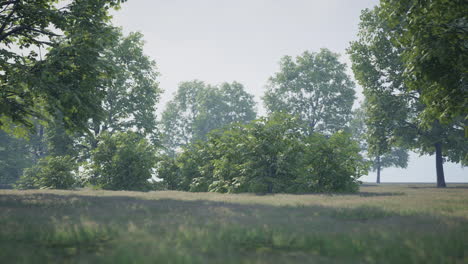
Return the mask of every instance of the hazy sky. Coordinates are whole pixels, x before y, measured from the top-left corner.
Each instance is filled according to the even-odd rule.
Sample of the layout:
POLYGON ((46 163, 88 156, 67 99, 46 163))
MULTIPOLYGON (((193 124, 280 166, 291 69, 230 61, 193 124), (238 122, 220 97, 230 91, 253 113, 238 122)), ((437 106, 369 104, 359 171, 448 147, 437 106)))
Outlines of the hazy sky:
MULTIPOLYGON (((145 53, 156 61, 160 75, 160 85, 165 91, 161 101, 161 109, 172 96, 179 82, 197 79, 212 84, 237 81, 243 84, 248 92, 254 95, 261 106, 260 98, 264 92, 264 87, 269 77, 279 69, 278 62, 283 55, 297 56, 306 50, 315 51, 325 47, 342 55, 341 60, 349 65, 349 60, 345 53, 350 41, 356 39, 360 13, 363 8, 371 8, 377 4, 379 0, 196 0, 130 0, 122 5, 122 9, 114 13, 114 23, 123 28, 124 32, 139 31, 145 35, 145 53)), ((382 173, 382 181, 388 181, 435 182, 435 168, 434 157, 420 157, 412 155, 408 170, 386 168, 382 173)), ((445 164, 446 181, 452 182, 468 181, 468 171, 455 164, 445 164)), ((375 181, 374 173, 360 179, 366 181, 375 181)), ((358 97, 363 98, 358 87, 358 97)))

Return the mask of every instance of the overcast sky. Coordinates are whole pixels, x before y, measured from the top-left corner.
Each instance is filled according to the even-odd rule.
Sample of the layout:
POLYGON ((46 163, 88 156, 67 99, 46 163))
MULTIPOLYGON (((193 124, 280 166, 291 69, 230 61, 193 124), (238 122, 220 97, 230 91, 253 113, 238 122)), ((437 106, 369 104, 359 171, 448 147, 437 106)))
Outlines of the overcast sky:
MULTIPOLYGON (((349 60, 345 53, 350 41, 355 40, 358 26, 361 9, 370 8, 378 4, 378 0, 200 0, 130 0, 123 4, 121 10, 114 12, 114 24, 122 27, 125 33, 138 30, 144 34, 146 54, 156 61, 160 75, 160 85, 165 91, 161 101, 160 110, 169 101, 180 82, 198 79, 210 84, 237 81, 243 84, 249 93, 254 94, 259 104, 268 78, 279 69, 278 62, 283 55, 297 56, 306 50, 317 51, 321 48, 327 48, 342 55, 341 60, 349 65, 349 60)), ((434 157, 420 157, 412 154, 408 170, 386 168, 382 173, 382 182, 435 182, 435 166, 434 157)), ((451 182, 466 182, 468 178, 468 171, 455 164, 445 164, 446 181, 451 182)), ((373 173, 360 180, 375 181, 375 174, 373 173)), ((358 87, 358 99, 363 98, 358 87)))

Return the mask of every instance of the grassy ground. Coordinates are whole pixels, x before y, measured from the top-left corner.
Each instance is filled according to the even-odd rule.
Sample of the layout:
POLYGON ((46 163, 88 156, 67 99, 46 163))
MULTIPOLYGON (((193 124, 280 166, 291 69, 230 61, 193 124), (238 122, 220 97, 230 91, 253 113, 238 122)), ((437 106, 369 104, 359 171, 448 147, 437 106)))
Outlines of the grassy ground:
POLYGON ((444 189, 436 189, 429 185, 383 185, 379 186, 362 186, 359 195, 232 195, 209 193, 189 193, 168 191, 147 193, 98 191, 24 191, 0 190, 0 263, 240 263, 468 263, 468 185, 459 185, 444 189))

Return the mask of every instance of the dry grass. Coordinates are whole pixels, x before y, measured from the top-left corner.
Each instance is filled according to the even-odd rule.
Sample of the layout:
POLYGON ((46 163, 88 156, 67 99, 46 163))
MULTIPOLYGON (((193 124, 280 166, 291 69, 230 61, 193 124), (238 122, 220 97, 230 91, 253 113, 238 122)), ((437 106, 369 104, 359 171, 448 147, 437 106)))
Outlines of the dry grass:
POLYGON ((77 263, 307 263, 468 263, 468 185, 459 185, 444 189, 432 188, 432 185, 382 185, 378 186, 362 186, 360 194, 352 195, 317 194, 313 195, 273 195, 194 193, 167 191, 143 193, 82 190, 76 191, 43 190, 29 191, 0 190, 0 263, 46 263, 50 262, 77 263))

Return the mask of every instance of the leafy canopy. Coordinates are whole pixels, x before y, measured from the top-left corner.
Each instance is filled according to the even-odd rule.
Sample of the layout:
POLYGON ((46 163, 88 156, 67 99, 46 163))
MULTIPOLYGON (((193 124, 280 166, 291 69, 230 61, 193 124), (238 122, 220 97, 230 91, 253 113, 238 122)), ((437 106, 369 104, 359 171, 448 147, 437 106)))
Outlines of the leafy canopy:
POLYGON ((153 143, 157 143, 158 139, 158 130, 156 126, 156 108, 162 92, 157 81, 158 74, 155 62, 145 55, 143 51, 144 42, 142 34, 137 32, 124 36, 119 30, 116 31, 117 39, 113 46, 106 48, 103 57, 108 65, 112 65, 113 78, 108 80, 103 87, 105 94, 102 100, 102 118, 94 118, 87 125, 87 135, 90 142, 96 142, 97 137, 104 132, 112 132, 132 130, 150 138, 153 143))
MULTIPOLYGON (((361 150, 366 157, 372 161, 372 171, 380 170, 379 171, 385 168, 392 167, 407 168, 409 156, 407 149, 399 146, 392 146, 387 144, 388 142, 385 137, 387 135, 383 134, 369 133, 367 124, 365 123, 370 121, 367 111, 368 107, 366 101, 360 107, 353 111, 353 118, 350 124, 350 130, 353 136, 353 139, 360 143, 361 150), (373 137, 383 136, 385 138, 373 138, 373 137), (383 144, 381 145, 375 145, 377 144, 383 144)), ((370 123, 371 126, 375 124, 370 123)))
POLYGON ((24 128, 32 128, 32 117, 48 118, 60 115, 68 128, 82 129, 89 118, 98 116, 101 112, 101 100, 104 95, 102 84, 113 72, 103 61, 101 55, 103 51, 112 41, 114 37, 112 28, 109 24, 110 18, 108 12, 110 8, 117 8, 123 0, 81 0, 67 1, 61 8, 56 0, 13 0, 0 2, 0 44, 4 47, 0 51, 0 128, 12 132, 24 135, 24 128))
POLYGON ((300 121, 307 125, 307 133, 318 132, 331 134, 340 130, 347 125, 351 118, 351 110, 355 97, 354 84, 346 73, 346 65, 338 61, 338 54, 333 53, 327 49, 322 49, 317 53, 305 52, 294 60, 292 57, 288 56, 283 57, 280 62, 280 71, 276 73, 271 77, 264 97, 263 98, 266 108, 269 113, 276 112, 283 112, 300 118, 300 121))
POLYGON ((437 0, 427 1, 405 0, 381 0, 378 16, 387 22, 388 27, 386 31, 393 44, 401 49, 401 58, 405 68, 403 72, 406 86, 412 90, 416 90, 421 94, 420 99, 426 106, 420 115, 426 123, 431 124, 435 118, 447 124, 460 118, 468 119, 468 93, 467 84, 468 62, 468 47, 467 43, 468 27, 468 4, 463 0, 437 0))
POLYGON ((408 87, 404 73, 406 69, 404 49, 393 42, 388 33, 391 29, 388 20, 380 16, 380 6, 372 10, 364 10, 362 13, 358 40, 352 43, 348 51, 351 56, 355 77, 363 88, 366 99, 365 109, 366 113, 367 139, 370 154, 376 156, 389 152, 393 146, 401 146, 405 148, 412 149, 422 154, 434 154, 437 147, 441 147, 441 154, 447 159, 454 162, 467 162, 468 144, 464 136, 463 119, 460 117, 445 123, 434 120, 429 124, 421 118, 425 111, 432 106, 426 104, 423 88, 415 89, 408 87))
POLYGON ((245 123, 255 119, 256 115, 255 108, 255 103, 252 95, 248 94, 242 84, 236 82, 230 83, 224 83, 218 86, 211 86, 199 81, 191 81, 180 84, 177 92, 173 100, 169 102, 162 116, 161 125, 163 136, 163 142, 166 148, 173 151, 180 147, 188 144, 197 140, 204 140, 209 132, 235 122, 245 123))

